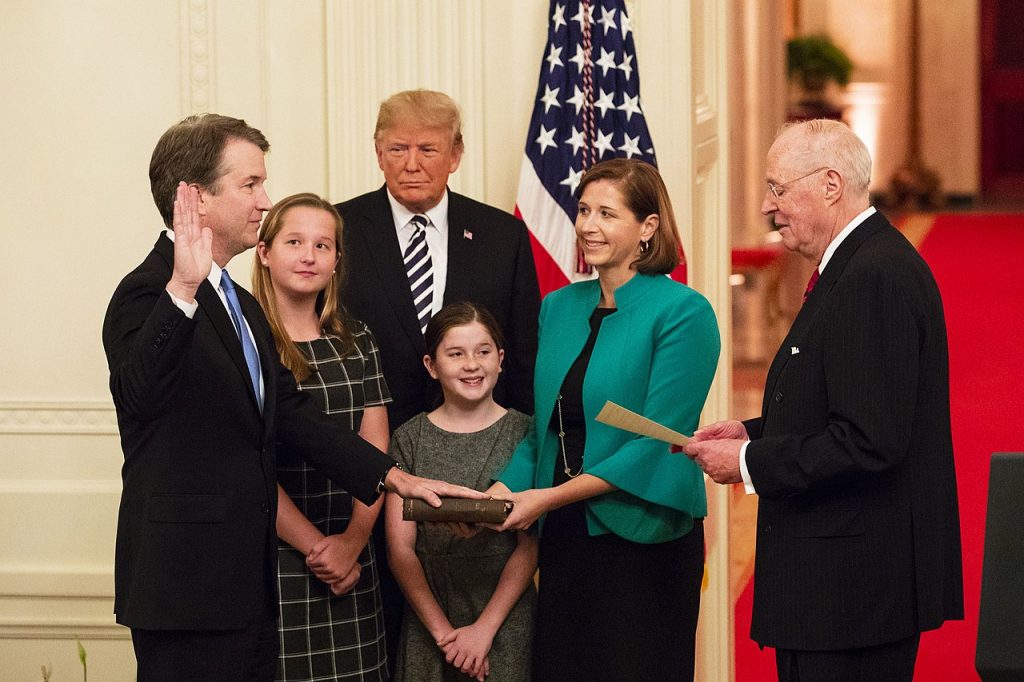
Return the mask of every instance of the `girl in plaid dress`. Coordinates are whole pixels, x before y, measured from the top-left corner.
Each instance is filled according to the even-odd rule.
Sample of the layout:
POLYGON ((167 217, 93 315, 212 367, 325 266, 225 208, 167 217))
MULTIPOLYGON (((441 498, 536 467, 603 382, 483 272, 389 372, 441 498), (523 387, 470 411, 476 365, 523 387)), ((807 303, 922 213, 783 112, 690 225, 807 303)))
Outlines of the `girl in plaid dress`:
MULTIPOLYGON (((386 654, 378 579, 370 533, 381 507, 381 500, 368 508, 286 450, 278 450, 278 502, 280 633, 278 680, 388 680, 386 654)), ((337 280, 343 275, 342 220, 330 203, 313 194, 297 194, 279 201, 266 217, 257 249, 254 271, 254 293, 267 313, 283 363, 294 373, 300 389, 308 392, 326 414, 333 415, 379 449, 388 449, 388 424, 385 404, 392 401, 381 371, 378 348, 370 330, 361 322, 348 318, 338 303, 337 280)))

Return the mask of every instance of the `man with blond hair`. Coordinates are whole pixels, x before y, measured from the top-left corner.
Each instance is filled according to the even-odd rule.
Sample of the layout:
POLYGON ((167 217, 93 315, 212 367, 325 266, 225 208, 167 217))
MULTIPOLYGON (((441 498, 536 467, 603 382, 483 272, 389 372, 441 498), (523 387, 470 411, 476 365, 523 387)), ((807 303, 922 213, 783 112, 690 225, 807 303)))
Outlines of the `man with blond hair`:
MULTIPOLYGON (((394 400, 388 407, 391 430, 421 412, 433 409, 440 390, 423 367, 425 348, 423 333, 427 321, 447 302, 470 301, 484 306, 492 313, 506 335, 505 361, 494 394, 497 403, 533 414, 532 388, 540 297, 529 235, 524 223, 507 213, 448 190, 448 176, 458 169, 464 149, 460 112, 455 102, 445 93, 422 89, 399 92, 381 103, 374 135, 376 159, 386 181, 381 188, 336 205, 344 220, 344 252, 349 272, 341 287, 342 299, 351 315, 367 323, 379 343, 384 374, 394 400)), ((402 611, 402 597, 385 564, 381 566, 381 583, 389 648, 393 653, 402 611)), ((381 540, 385 534, 375 533, 378 561, 386 557, 381 540)))
POLYGON ((816 264, 802 307, 769 370, 760 418, 719 422, 698 429, 686 450, 717 483, 740 483, 759 496, 751 637, 762 646, 775 646, 779 679, 784 682, 912 681, 920 635, 964 614, 958 506, 950 426, 947 340, 940 292, 928 267, 914 248, 869 202, 870 157, 865 146, 844 124, 818 119, 784 128, 768 152, 763 214, 772 216, 785 246, 816 264))
POLYGON ((528 232, 524 223, 507 213, 448 190, 448 176, 458 169, 464 149, 459 108, 447 94, 428 90, 397 92, 381 104, 374 134, 376 158, 386 183, 379 189, 336 205, 345 222, 344 246, 350 272, 342 288, 342 298, 350 313, 368 324, 380 344, 384 372, 395 401, 388 407, 392 430, 420 412, 431 408, 438 389, 423 367, 425 322, 447 302, 467 300, 483 305, 495 316, 507 338, 506 361, 494 398, 501 404, 530 414, 533 410, 532 375, 536 344, 539 292, 528 232), (407 269, 404 258, 419 231, 424 235, 429 262, 430 292, 414 291, 407 269))

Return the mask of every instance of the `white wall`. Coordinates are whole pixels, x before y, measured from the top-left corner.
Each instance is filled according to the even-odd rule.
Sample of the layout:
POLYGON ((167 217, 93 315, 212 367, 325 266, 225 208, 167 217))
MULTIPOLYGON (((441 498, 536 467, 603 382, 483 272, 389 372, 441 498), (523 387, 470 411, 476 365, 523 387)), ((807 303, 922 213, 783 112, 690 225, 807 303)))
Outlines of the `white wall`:
MULTIPOLYGON (((4 161, 0 166, 0 287, 5 328, 0 345, 0 679, 38 680, 40 664, 53 662, 55 682, 78 678, 74 638, 80 636, 88 649, 92 679, 133 680, 133 661, 127 631, 112 623, 112 560, 121 457, 99 335, 104 311, 116 282, 145 255, 158 233, 160 219, 149 194, 147 171, 150 153, 161 132, 188 113, 210 110, 237 116, 262 129, 271 142, 268 185, 272 198, 308 189, 339 200, 377 187, 382 182, 372 154, 371 138, 377 103, 395 90, 419 86, 446 90, 463 105, 468 149, 452 187, 510 211, 547 27, 547 1, 366 0, 150 0, 142 3, 107 0, 7 0, 0 28, 0 146, 4 161)), ((716 1, 634 0, 631 5, 645 105, 663 172, 674 198, 691 264, 691 282, 706 293, 723 316, 724 347, 728 348, 727 228, 724 173, 726 154, 724 8, 716 1)), ((714 577, 703 615, 706 679, 721 679, 728 662, 731 605, 722 604, 714 577)), ((727 354, 708 407, 709 417, 725 416, 728 380, 727 354)), ((250 260, 243 255, 230 268, 246 282, 250 260)), ((709 560, 716 571, 725 567, 724 541, 709 560)))

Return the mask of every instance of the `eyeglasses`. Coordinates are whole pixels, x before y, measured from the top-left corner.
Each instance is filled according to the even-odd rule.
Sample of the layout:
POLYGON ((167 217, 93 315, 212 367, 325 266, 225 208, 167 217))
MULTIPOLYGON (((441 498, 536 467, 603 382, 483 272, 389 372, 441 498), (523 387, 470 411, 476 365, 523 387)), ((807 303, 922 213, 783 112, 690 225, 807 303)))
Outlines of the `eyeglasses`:
POLYGON ((768 188, 777 201, 786 193, 784 187, 822 171, 829 170, 829 167, 820 167, 801 176, 779 184, 777 185, 767 180, 768 188))

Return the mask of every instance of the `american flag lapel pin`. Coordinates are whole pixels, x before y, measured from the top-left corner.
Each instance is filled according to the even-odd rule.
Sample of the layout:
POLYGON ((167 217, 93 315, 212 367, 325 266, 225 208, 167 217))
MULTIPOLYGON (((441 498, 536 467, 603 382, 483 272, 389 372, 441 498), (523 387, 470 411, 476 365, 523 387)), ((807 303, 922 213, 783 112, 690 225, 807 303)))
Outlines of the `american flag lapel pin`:
POLYGON ((470 230, 464 229, 463 234, 464 239, 472 240, 473 238, 473 234, 470 230))

